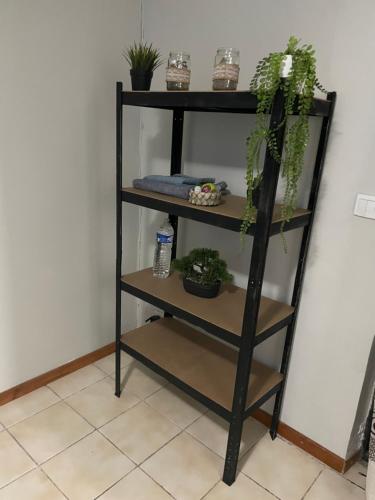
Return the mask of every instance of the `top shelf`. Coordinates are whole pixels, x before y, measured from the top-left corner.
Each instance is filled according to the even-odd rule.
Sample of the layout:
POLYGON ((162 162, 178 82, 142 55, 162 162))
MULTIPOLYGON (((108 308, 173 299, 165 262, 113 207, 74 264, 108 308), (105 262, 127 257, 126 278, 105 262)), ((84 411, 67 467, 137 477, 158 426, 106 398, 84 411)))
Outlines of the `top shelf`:
MULTIPOLYGON (((122 104, 134 106, 174 110, 210 112, 244 113, 255 114, 257 106, 257 99, 256 95, 248 91, 126 91, 122 93, 122 104)), ((310 116, 328 116, 331 104, 331 102, 326 100, 315 98, 310 112, 310 116)))

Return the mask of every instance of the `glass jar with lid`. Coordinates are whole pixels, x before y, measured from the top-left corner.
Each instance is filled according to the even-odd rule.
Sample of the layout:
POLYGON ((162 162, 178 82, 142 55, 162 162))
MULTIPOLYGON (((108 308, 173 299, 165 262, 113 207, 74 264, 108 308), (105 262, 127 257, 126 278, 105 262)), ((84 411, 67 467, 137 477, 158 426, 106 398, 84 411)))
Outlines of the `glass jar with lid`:
POLYGON ((166 75, 167 90, 181 90, 185 91, 189 90, 190 80, 191 66, 190 55, 185 52, 176 52, 170 52, 167 66, 166 75))
POLYGON ((236 90, 237 88, 239 76, 239 63, 240 61, 239 50, 234 48, 219 48, 216 53, 213 76, 213 90, 236 90))

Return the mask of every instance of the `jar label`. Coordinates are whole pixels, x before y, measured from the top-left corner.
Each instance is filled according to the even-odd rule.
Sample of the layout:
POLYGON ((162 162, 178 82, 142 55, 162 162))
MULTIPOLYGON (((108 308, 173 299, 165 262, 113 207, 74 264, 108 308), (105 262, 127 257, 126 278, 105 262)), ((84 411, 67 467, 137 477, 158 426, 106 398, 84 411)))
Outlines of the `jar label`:
POLYGON ((229 80, 233 81, 238 82, 239 76, 239 65, 235 64, 229 64, 223 63, 215 66, 213 74, 213 80, 229 80))
POLYGON ((157 242, 159 243, 168 244, 172 244, 173 242, 173 235, 170 235, 170 236, 158 233, 157 234, 157 242))
POLYGON ((168 67, 166 71, 166 81, 169 82, 185 83, 189 84, 190 82, 190 70, 186 68, 185 68, 168 67))

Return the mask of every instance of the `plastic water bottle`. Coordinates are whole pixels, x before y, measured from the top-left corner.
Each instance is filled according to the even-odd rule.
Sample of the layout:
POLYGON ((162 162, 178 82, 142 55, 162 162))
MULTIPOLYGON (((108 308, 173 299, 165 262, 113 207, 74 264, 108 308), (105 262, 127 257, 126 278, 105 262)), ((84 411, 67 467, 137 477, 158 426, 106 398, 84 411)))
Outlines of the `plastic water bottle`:
POLYGON ((172 246, 173 242, 174 232, 173 228, 167 218, 162 225, 158 230, 156 234, 156 244, 154 257, 153 272, 153 276, 159 278, 166 278, 170 275, 171 256, 172 246))

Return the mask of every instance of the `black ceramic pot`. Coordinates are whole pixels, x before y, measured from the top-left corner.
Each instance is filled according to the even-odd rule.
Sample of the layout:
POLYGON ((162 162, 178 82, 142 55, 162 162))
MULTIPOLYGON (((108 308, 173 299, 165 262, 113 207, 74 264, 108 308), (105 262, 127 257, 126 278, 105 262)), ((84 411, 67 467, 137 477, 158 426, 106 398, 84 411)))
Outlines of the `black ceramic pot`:
POLYGON ((221 282, 219 281, 211 285, 207 286, 197 283, 183 276, 183 284, 185 291, 191 294, 204 298, 213 298, 217 296, 220 290, 221 282))
POLYGON ((132 90, 145 91, 146 91, 150 90, 151 82, 153 74, 153 72, 150 72, 138 71, 131 69, 130 71, 132 87, 132 90))

